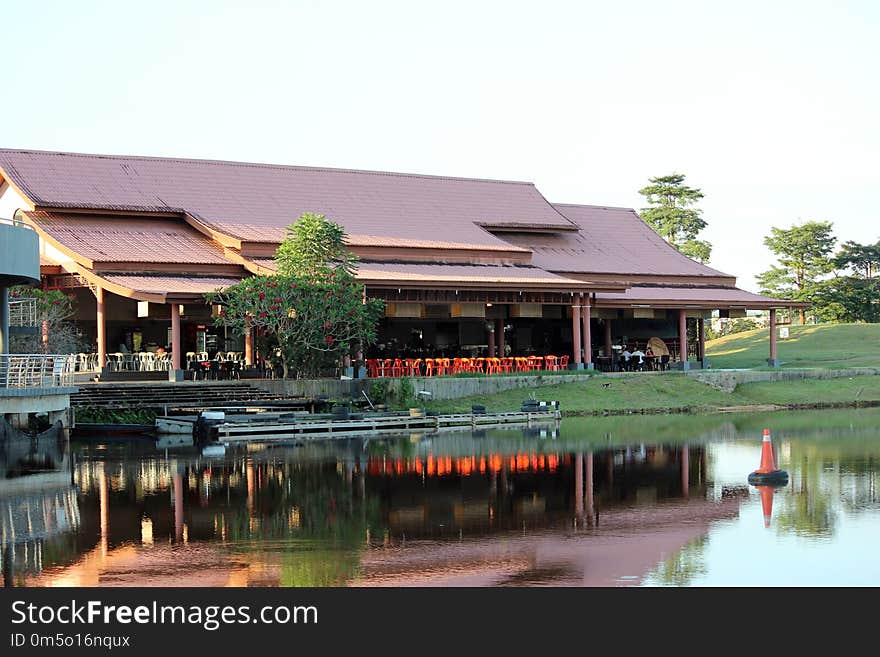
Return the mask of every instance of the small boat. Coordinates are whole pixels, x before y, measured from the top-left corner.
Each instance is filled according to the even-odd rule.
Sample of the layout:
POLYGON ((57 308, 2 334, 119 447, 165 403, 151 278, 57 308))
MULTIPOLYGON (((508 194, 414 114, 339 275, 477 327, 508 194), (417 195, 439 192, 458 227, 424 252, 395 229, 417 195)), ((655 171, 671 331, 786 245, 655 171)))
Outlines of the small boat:
POLYGON ((211 444, 203 447, 201 452, 202 456, 207 457, 216 457, 225 456, 226 452, 226 446, 223 444, 211 444))

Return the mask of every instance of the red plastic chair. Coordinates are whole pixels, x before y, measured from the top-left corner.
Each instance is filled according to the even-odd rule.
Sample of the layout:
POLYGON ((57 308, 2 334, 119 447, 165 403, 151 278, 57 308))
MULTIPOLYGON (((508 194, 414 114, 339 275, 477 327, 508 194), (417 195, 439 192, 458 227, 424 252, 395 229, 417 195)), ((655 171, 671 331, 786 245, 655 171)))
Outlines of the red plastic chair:
POLYGON ((553 355, 547 355, 545 358, 545 369, 549 371, 558 371, 557 357, 553 355))
POLYGON ((391 367, 392 377, 398 377, 403 376, 405 367, 404 363, 401 359, 397 358, 396 360, 395 358, 391 367))
POLYGON ((570 355, 564 355, 560 358, 558 366, 559 366, 559 370, 567 370, 570 358, 570 355))
POLYGON ((368 376, 371 377, 376 378, 380 376, 380 365, 378 360, 374 359, 367 359, 366 363, 368 370, 368 376))
POLYGON ((425 367, 424 374, 426 377, 430 377, 434 376, 434 367, 435 359, 431 358, 426 358, 424 361, 425 367))

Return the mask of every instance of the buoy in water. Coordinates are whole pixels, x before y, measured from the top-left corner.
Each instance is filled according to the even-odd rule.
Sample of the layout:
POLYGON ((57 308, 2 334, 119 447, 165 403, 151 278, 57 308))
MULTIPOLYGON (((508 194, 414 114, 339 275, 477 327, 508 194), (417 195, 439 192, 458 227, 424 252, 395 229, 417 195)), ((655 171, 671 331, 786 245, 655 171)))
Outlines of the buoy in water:
POLYGON ((770 433, 769 429, 764 429, 763 435, 761 461, 759 468, 748 476, 748 483, 754 485, 785 485, 788 481, 788 472, 777 469, 773 454, 770 433))

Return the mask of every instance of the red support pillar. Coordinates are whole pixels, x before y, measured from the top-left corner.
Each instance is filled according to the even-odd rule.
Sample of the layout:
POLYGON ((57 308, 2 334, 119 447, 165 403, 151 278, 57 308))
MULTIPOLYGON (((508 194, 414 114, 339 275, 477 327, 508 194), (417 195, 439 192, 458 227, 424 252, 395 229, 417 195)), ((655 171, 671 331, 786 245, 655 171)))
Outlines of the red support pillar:
POLYGON ((582 337, 583 341, 583 348, 584 356, 583 361, 586 369, 593 369, 591 346, 591 308, 589 298, 586 298, 581 309, 582 313, 583 325, 582 337))
POLYGON ((609 358, 612 354, 612 328, 611 319, 604 319, 604 348, 605 350, 604 355, 609 358))
POLYGON ((170 308, 171 326, 171 354, 172 362, 171 364, 172 370, 181 370, 182 356, 182 347, 180 317, 180 306, 176 303, 172 303, 170 308))
POLYGON ((687 318, 685 309, 680 309, 679 314, 679 330, 680 352, 680 365, 681 369, 685 370, 689 369, 687 346, 687 318))
POLYGON ((572 320, 573 342, 573 362, 576 369, 581 369, 582 358, 581 357, 581 330, 580 305, 572 305, 572 320))
POLYGON ((104 300, 104 289, 98 286, 95 291, 96 301, 97 342, 97 347, 98 365, 99 369, 105 367, 107 363, 106 332, 104 300))
POLYGON ((249 318, 246 322, 246 327, 244 339, 244 351, 245 365, 249 366, 253 366, 254 362, 253 349, 253 330, 250 325, 250 321, 249 318))
POLYGON ((769 337, 770 341, 770 356, 769 365, 772 367, 778 367, 777 348, 777 332, 776 328, 777 324, 776 313, 776 309, 770 309, 769 314, 769 329, 770 333, 769 337))
POLYGON ((504 329, 505 321, 502 317, 496 320, 496 339, 498 350, 498 357, 505 357, 505 344, 504 329))

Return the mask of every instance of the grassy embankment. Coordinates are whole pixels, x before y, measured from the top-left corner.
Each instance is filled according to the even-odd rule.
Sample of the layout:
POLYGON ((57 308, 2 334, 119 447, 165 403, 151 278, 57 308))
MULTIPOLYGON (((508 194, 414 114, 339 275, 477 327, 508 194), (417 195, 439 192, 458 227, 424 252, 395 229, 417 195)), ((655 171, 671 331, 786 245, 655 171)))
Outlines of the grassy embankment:
POLYGON ((484 405, 489 412, 518 411, 523 400, 531 394, 542 400, 558 400, 564 414, 615 412, 631 410, 637 412, 688 411, 713 411, 723 407, 765 405, 808 405, 880 402, 880 376, 859 376, 850 378, 818 379, 746 384, 738 386, 732 393, 722 392, 691 378, 678 374, 625 377, 597 377, 589 381, 546 386, 535 389, 515 389, 495 394, 432 402, 428 406, 430 410, 442 412, 469 412, 472 404, 484 405), (603 383, 610 383, 608 388, 603 387, 603 383))
MULTIPOLYGON (((711 411, 726 407, 764 405, 792 406, 805 405, 880 403, 880 376, 864 376, 743 384, 728 394, 680 374, 671 374, 625 377, 598 377, 589 381, 540 387, 536 389, 521 388, 500 393, 430 403, 430 409, 442 412, 469 411, 472 404, 484 405, 490 411, 518 411, 522 401, 531 394, 542 400, 559 400, 565 414, 614 412, 711 411)), ((778 352, 784 368, 813 368, 880 367, 880 325, 843 325, 791 326, 791 339, 779 341, 778 352)), ((765 367, 769 348, 767 331, 762 329, 726 337, 707 343, 707 352, 713 369, 765 367)))
MULTIPOLYGON (((778 358, 783 369, 811 368, 880 367, 880 324, 825 324, 805 326, 790 326, 790 339, 777 341, 778 358)), ((742 368, 766 368, 769 355, 769 336, 766 328, 730 335, 707 342, 707 356, 713 369, 742 368)))

